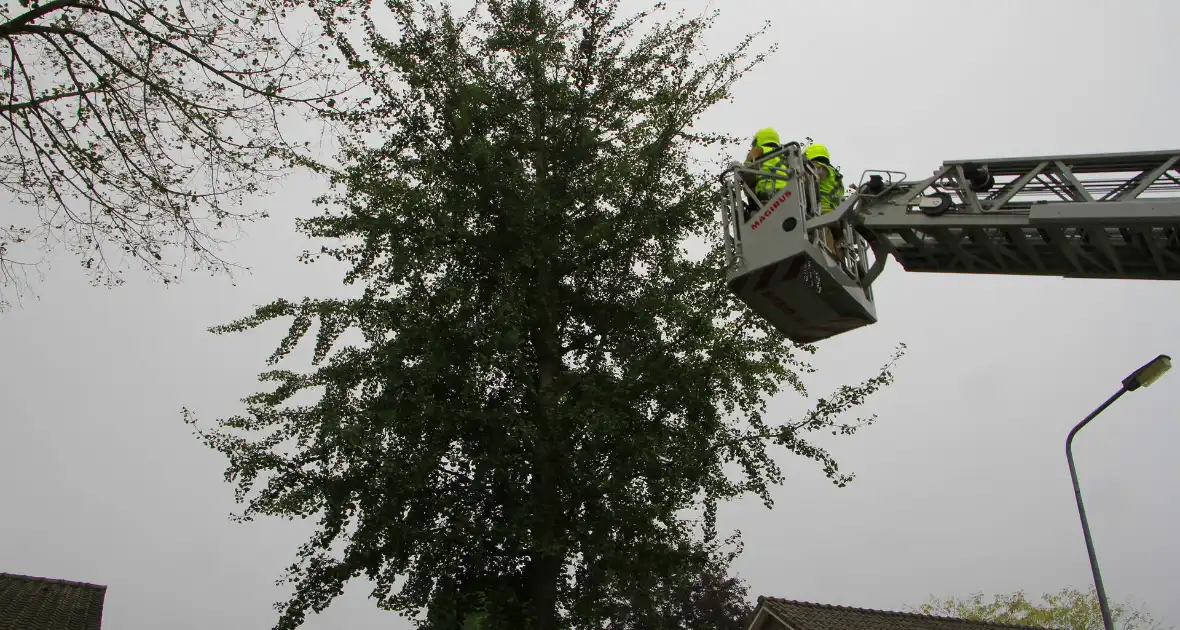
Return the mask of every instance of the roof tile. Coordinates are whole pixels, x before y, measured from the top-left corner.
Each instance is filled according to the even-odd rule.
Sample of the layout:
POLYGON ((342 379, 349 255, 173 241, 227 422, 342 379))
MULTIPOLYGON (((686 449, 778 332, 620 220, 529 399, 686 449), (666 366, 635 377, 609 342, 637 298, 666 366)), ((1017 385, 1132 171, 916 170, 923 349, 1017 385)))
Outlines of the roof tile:
POLYGON ((757 602, 797 630, 998 630, 1005 629, 1028 630, 1029 626, 1012 625, 919 614, 876 610, 789 600, 772 597, 759 597, 757 602))
POLYGON ((100 630, 106 586, 4 573, 0 572, 0 630, 100 630))

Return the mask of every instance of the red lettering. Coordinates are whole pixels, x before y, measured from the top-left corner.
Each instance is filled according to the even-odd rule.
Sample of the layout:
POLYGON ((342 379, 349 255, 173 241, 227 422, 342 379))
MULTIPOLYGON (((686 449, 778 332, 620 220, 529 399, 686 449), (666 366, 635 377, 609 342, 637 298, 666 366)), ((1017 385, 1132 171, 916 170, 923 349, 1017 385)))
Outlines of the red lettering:
POLYGON ((783 194, 767 207, 763 213, 755 219, 751 226, 751 230, 755 230, 772 215, 783 202, 792 195, 791 190, 786 190, 783 194))

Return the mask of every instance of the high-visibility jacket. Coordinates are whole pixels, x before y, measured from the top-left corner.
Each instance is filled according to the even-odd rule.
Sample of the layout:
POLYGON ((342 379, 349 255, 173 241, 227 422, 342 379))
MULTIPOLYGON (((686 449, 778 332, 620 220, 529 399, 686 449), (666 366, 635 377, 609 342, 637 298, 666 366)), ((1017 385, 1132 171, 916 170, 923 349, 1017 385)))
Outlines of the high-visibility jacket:
POLYGON ((843 202, 845 192, 841 173, 833 166, 821 163, 817 165, 822 174, 818 184, 821 207, 823 213, 831 212, 843 202))
MULTIPOLYGON (((754 145, 762 148, 764 156, 780 149, 779 136, 773 128, 763 128, 756 133, 754 139, 754 145)), ((790 183, 785 179, 775 179, 768 177, 758 177, 754 189, 759 198, 768 199, 790 183)), ((787 174, 787 168, 784 156, 780 155, 762 162, 759 168, 762 172, 771 173, 785 178, 787 174)))
POLYGON ((819 175, 818 187, 822 213, 830 212, 840 205, 844 198, 844 188, 842 175, 837 168, 830 163, 830 153, 823 144, 810 144, 803 153, 808 160, 813 160, 819 175), (818 158, 824 158, 826 161, 819 161, 818 158))

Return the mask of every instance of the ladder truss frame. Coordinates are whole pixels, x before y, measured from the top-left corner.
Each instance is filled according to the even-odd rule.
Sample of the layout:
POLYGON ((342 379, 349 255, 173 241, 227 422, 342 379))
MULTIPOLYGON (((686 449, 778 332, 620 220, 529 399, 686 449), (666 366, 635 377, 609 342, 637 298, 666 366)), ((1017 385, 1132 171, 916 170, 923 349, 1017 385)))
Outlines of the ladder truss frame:
POLYGON ((1180 279, 1180 151, 1149 152, 947 161, 925 180, 905 181, 904 173, 866 170, 857 189, 839 208, 811 224, 817 229, 836 222, 851 221, 871 245, 877 259, 863 280, 870 284, 880 274, 888 257, 896 258, 908 271, 926 272, 1143 279, 1180 279), (866 179, 873 175, 889 175, 882 191, 866 189, 866 179), (990 190, 979 186, 982 177, 992 179, 990 190))

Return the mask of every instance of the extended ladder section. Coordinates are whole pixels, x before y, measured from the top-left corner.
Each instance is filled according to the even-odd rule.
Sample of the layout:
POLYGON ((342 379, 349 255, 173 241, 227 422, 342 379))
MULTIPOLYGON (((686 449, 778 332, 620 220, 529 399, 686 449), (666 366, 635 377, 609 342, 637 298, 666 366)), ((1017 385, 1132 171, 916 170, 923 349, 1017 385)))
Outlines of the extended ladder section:
MULTIPOLYGON (((1180 280, 1180 151, 976 160, 947 162, 926 180, 892 182, 895 172, 868 171, 857 191, 838 211, 855 216, 859 231, 869 241, 878 259, 891 254, 907 271, 924 272, 1058 276, 1063 277, 1180 280)), ((882 261, 866 279, 870 282, 879 274, 882 261)))
POLYGON ((855 191, 833 211, 823 213, 818 202, 817 165, 805 159, 794 142, 752 164, 733 164, 724 174, 723 225, 731 291, 793 342, 812 343, 877 321, 871 286, 891 256, 907 271, 1155 280, 1180 280, 1180 151, 949 161, 926 179, 912 181, 896 171, 866 171, 855 191))

